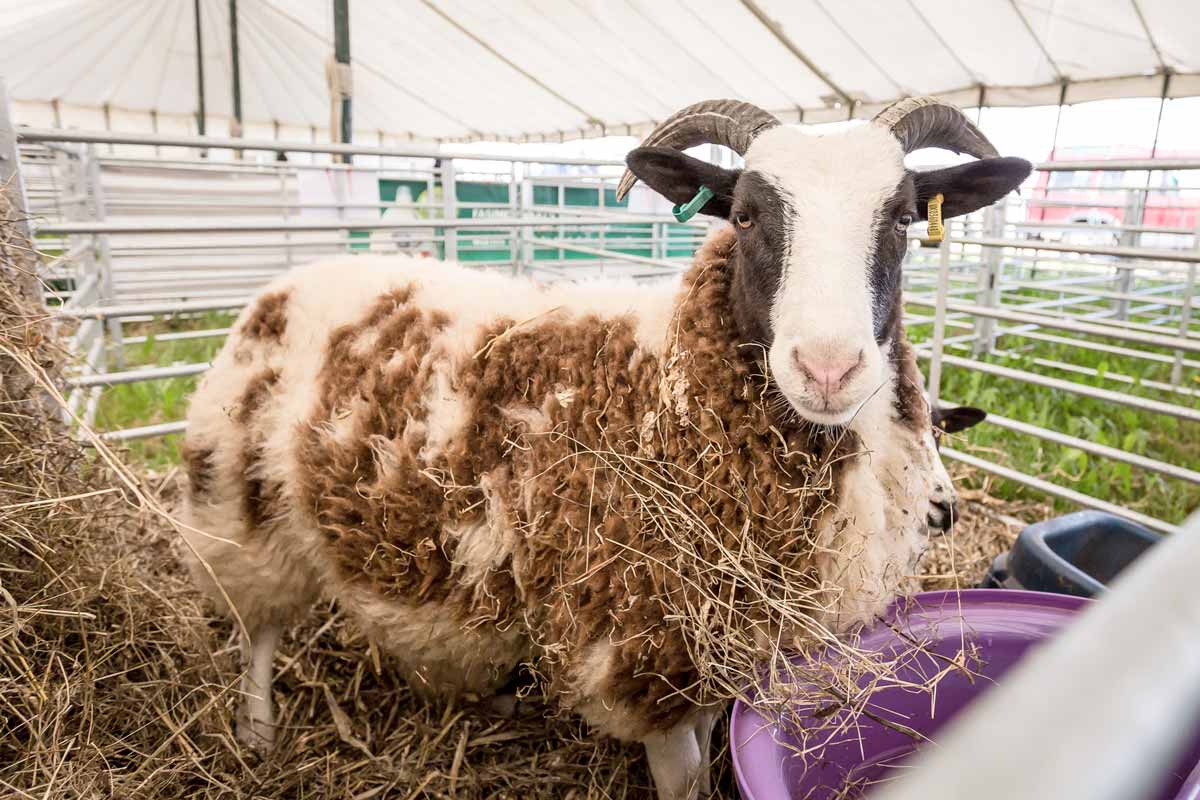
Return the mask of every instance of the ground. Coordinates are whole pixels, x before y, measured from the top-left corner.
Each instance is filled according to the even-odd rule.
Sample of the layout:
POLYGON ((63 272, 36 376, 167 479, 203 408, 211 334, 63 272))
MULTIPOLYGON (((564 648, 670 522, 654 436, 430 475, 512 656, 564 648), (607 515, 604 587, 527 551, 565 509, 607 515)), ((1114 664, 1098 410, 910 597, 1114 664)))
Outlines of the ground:
MULTIPOLYGON (((309 621, 289 631, 276 661, 281 675, 275 689, 283 731, 276 752, 264 759, 239 747, 231 730, 238 675, 232 625, 213 617, 179 566, 182 544, 167 522, 150 510, 133 511, 116 493, 62 504, 58 517, 74 521, 58 532, 72 547, 57 546, 20 568, 56 575, 22 603, 27 621, 0 634, 3 662, 30 677, 25 697, 13 698, 11 684, 0 696, 15 723, 0 738, 0 786, 41 797, 329 797, 652 797, 641 749, 590 736, 575 720, 546 718, 537 697, 528 697, 510 711, 485 704, 433 705, 416 698, 333 606, 318 609, 309 621)), ((998 504, 981 493, 965 502, 955 533, 936 541, 927 561, 926 587, 971 586, 981 577, 992 557, 1010 545, 1018 529, 1009 514, 1041 514, 1045 509, 998 504)), ((716 742, 718 784, 724 796, 735 797, 723 735, 716 742)), ((179 475, 171 469, 145 481, 170 506, 179 475)))
MULTIPOLYGON (((309 620, 289 631, 278 655, 276 694, 282 731, 275 754, 263 758, 240 747, 231 729, 238 686, 237 648, 232 624, 214 617, 180 566, 183 542, 154 505, 172 509, 181 476, 176 466, 127 473, 74 444, 54 424, 0 416, 5 458, 0 464, 0 542, 5 551, 0 596, 9 608, 0 623, 0 778, 0 787, 21 797, 267 798, 478 797, 652 797, 641 749, 592 736, 574 719, 547 719, 536 695, 506 709, 487 704, 432 705, 414 696, 334 605, 317 609, 309 620)), ((1017 507, 968 491, 955 533, 936 541, 927 564, 927 586, 974 585, 992 558, 1010 544, 1019 526, 1008 523, 1011 516, 1043 517, 1046 506, 1017 507)), ((722 728, 715 743, 717 784, 723 796, 736 796, 722 728)))

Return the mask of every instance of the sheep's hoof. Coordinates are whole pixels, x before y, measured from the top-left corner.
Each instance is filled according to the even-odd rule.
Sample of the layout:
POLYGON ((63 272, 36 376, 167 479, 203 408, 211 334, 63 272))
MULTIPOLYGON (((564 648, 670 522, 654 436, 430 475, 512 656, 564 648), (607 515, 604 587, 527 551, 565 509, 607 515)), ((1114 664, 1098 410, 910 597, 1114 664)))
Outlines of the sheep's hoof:
POLYGON ((274 748, 275 728, 271 722, 255 718, 251 719, 240 715, 236 727, 236 737, 246 747, 262 755, 269 753, 274 748))

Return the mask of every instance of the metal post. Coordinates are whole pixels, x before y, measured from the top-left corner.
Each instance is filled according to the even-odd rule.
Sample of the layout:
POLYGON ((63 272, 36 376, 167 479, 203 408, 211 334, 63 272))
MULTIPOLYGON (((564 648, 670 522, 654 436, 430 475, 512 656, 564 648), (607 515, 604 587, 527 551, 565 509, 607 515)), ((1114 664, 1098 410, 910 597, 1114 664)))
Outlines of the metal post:
POLYGON ((30 229, 24 214, 29 208, 23 180, 20 170, 19 153, 15 124, 12 119, 5 80, 0 76, 0 188, 6 191, 10 199, 17 207, 15 223, 18 236, 24 241, 32 241, 30 229))
MULTIPOLYGON (((603 212, 606 205, 606 182, 604 178, 600 176, 599 180, 598 203, 599 209, 603 212)), ((606 241, 606 235, 607 225, 601 225, 598 230, 598 246, 600 250, 607 250, 606 241)), ((600 274, 603 275, 605 271, 605 265, 603 259, 600 265, 600 274)))
MULTIPOLYGON (((231 135, 237 139, 243 136, 243 121, 240 70, 240 58, 238 24, 238 11, 237 0, 229 0, 231 63, 232 103, 233 117, 231 135)), ((241 159, 244 151, 238 150, 234 152, 236 158, 241 159)))
MULTIPOLYGON (((90 219, 88 196, 88 177, 86 167, 86 148, 81 146, 73 153, 64 150, 57 151, 56 165, 63 175, 64 192, 69 201, 62 206, 63 217, 68 221, 81 221, 90 219)), ((101 278, 96 255, 93 237, 82 235, 67 236, 67 251, 80 253, 75 270, 75 293, 68 303, 73 306, 87 306, 95 304, 95 298, 99 295, 101 278)), ((92 336, 98 331, 102 334, 100 322, 90 320, 81 325, 74 341, 78 341, 85 353, 90 351, 92 336)))
MULTIPOLYGON (((288 173, 285 169, 280 169, 278 174, 280 183, 280 190, 283 218, 285 223, 290 222, 290 198, 288 190, 288 173)), ((290 269, 294 265, 293 249, 290 245, 291 239, 291 235, 290 231, 285 231, 283 237, 286 243, 284 248, 285 262, 290 269)))
MULTIPOLYGON (((557 218, 561 219, 565 208, 565 186, 560 182, 557 188, 557 206, 559 210, 557 218)), ((559 249, 556 253, 557 264, 560 268, 565 266, 566 251, 559 249)), ((565 238, 564 229, 561 225, 555 228, 555 235, 556 239, 561 240, 565 238)), ((560 177, 560 181, 564 179, 560 177)))
POLYGON ((10 231, 8 237, 0 237, 0 267, 5 273, 2 278, 16 289, 16 293, 32 302, 44 303, 43 287, 37 273, 37 260, 27 216, 29 205, 20 168, 20 159, 15 126, 11 115, 5 80, 0 76, 0 214, 10 220, 10 231), (9 264, 14 269, 8 274, 9 264))
MULTIPOLYGON (((335 118, 338 124, 333 132, 333 140, 349 144, 352 140, 352 82, 350 62, 350 41, 348 0, 333 0, 334 34, 334 78, 332 82, 333 93, 332 100, 335 106, 335 118)), ((348 155, 343 157, 344 163, 351 163, 352 157, 348 155)))
MULTIPOLYGON (((443 194, 443 215, 446 220, 457 219, 456 181, 455 177, 454 160, 450 158, 441 160, 441 179, 443 194)), ((443 228, 444 236, 444 259, 451 261, 457 260, 457 232, 453 229, 443 228)))
MULTIPOLYGON (((335 212, 340 222, 346 222, 346 204, 348 200, 351 176, 348 171, 332 167, 329 171, 334 189, 335 212)), ((349 228, 339 229, 339 235, 345 238, 345 247, 347 252, 353 252, 353 243, 349 228)))
POLYGON ((937 407, 940 394, 940 384, 945 334, 947 294, 949 286, 950 250, 949 226, 947 226, 947 233, 939 248, 939 267, 932 347, 928 380, 928 392, 932 406, 937 407))
MULTIPOLYGON (((1187 337, 1190 328, 1194 291, 1197 272, 1197 265, 1193 262, 1188 265, 1187 283, 1184 289, 1184 293, 1179 332, 1180 338, 1187 337)), ((1171 385, 1178 387, 1182 380, 1182 375, 1184 355, 1182 351, 1176 350, 1174 354, 1174 360, 1171 373, 1171 385)), ((1194 238, 1193 249, 1200 252, 1200 222, 1198 222, 1194 238)))
MULTIPOLYGON (((96 251, 99 260, 100 294, 101 303, 112 303, 116 300, 113 276, 113 269, 109 236, 101 233, 96 238, 96 251)), ((86 178, 93 200, 95 220, 102 223, 106 218, 106 206, 99 161, 94 152, 93 147, 89 146, 86 153, 86 178)), ((124 349, 122 323, 120 318, 109 318, 107 322, 110 351, 118 368, 124 366, 124 349)))
MULTIPOLYGON (((998 305, 1000 288, 1002 281, 1002 250, 998 248, 986 248, 982 254, 978 278, 976 303, 990 308, 998 305)), ((990 352, 994 348, 995 338, 995 319, 975 317, 975 323, 977 334, 973 348, 975 355, 990 352)), ((993 204, 985 210, 983 224, 986 236, 995 238, 1003 236, 1004 210, 993 204)))
POLYGON ((201 19, 201 0, 194 0, 194 19, 196 54, 197 76, 197 115, 198 133, 203 137, 206 133, 205 82, 203 59, 203 45, 201 19))
MULTIPOLYGON (((518 166, 516 162, 510 162, 510 170, 508 192, 508 204, 511 216, 516 217, 520 215, 520 186, 517 175, 518 166)), ((516 275, 520 273, 519 264, 522 244, 517 230, 509 230, 509 242, 512 265, 512 274, 516 275)))
MULTIPOLYGON (((534 251, 531 239, 532 239, 531 231, 526 227, 522 226, 519 230, 521 252, 518 264, 518 275, 533 268, 535 263, 534 251)), ((520 191, 521 205, 522 209, 534 210, 532 182, 526 177, 521 181, 520 191)))
MULTIPOLYGON (((1127 201, 1124 211, 1124 224, 1128 226, 1140 226, 1144 224, 1145 211, 1148 189, 1131 189, 1127 195, 1127 201)), ((1121 265, 1116 265, 1115 291, 1124 294, 1129 294, 1133 284, 1132 269, 1121 265)), ((1140 232, 1133 230, 1123 230, 1119 237, 1118 242, 1121 247, 1140 247, 1140 232)), ((1124 320, 1128 318, 1130 303, 1128 297, 1114 301, 1114 308, 1118 319, 1124 320)))

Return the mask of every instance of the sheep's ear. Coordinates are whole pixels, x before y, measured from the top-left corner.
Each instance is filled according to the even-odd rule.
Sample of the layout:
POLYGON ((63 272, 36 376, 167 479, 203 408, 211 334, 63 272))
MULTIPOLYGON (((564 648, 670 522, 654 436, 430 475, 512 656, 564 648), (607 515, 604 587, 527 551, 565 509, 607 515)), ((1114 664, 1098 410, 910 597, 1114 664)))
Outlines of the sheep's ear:
POLYGON ((927 218, 927 202, 941 192, 944 198, 942 212, 944 218, 956 217, 990 205, 1018 187, 1032 171, 1032 164, 1024 159, 1006 157, 986 159, 942 169, 914 173, 913 178, 916 191, 918 212, 921 219, 927 218))
POLYGON ((733 193, 740 171, 725 169, 686 155, 669 147, 641 147, 630 151, 626 158, 627 167, 643 182, 676 205, 681 205, 691 201, 702 186, 708 186, 714 196, 701 208, 699 213, 724 218, 729 216, 732 207, 733 193))
POLYGON ((934 426, 938 428, 943 432, 949 434, 957 433, 975 426, 984 420, 987 415, 985 411, 978 408, 965 406, 946 409, 934 409, 932 413, 934 426))

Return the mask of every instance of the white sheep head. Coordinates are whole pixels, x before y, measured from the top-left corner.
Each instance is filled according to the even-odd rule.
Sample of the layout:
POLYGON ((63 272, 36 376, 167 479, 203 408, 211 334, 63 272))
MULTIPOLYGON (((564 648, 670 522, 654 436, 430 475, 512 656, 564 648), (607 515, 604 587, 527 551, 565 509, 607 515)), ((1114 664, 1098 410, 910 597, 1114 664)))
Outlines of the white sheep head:
POLYGON ((823 136, 779 123, 774 116, 750 104, 731 100, 706 101, 687 107, 663 122, 629 155, 618 198, 639 179, 674 203, 687 204, 705 186, 713 195, 698 212, 728 220, 737 232, 730 303, 743 341, 764 353, 761 363, 775 388, 801 417, 817 424, 845 425, 868 398, 890 380, 895 345, 902 331, 901 264, 907 248, 907 228, 914 220, 926 218, 928 200, 942 193, 944 218, 962 215, 992 203, 1020 185, 1032 168, 1023 159, 1003 158, 958 108, 930 98, 912 98, 895 103, 867 124, 823 136), (904 167, 905 154, 924 147, 939 147, 970 154, 980 160, 944 169, 916 173, 904 167), (724 144, 744 156, 745 168, 731 171, 685 155, 682 151, 701 143, 724 144))

